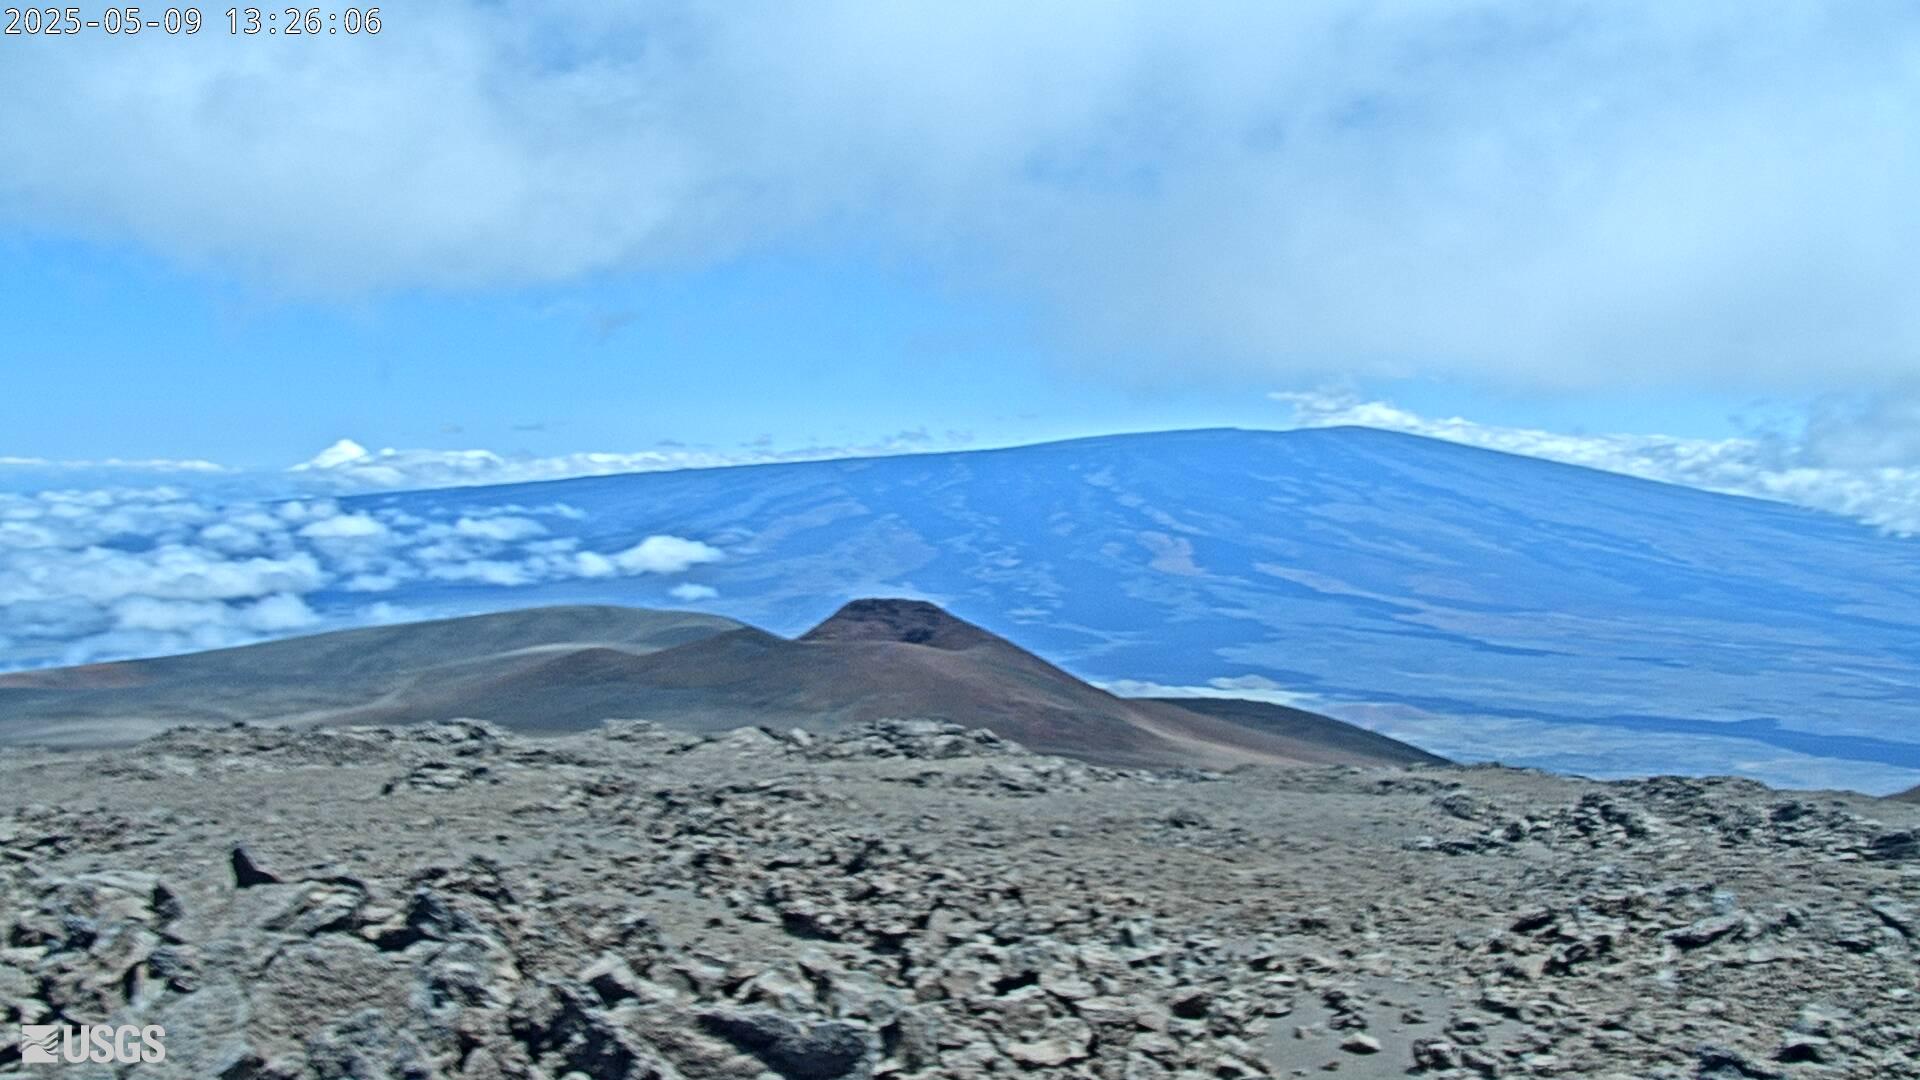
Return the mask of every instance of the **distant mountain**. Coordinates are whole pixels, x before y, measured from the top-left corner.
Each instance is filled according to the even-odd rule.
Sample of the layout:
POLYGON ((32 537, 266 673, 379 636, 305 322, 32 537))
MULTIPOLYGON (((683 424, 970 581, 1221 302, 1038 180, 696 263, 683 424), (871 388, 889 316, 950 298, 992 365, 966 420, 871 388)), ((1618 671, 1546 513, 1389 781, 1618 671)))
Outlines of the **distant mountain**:
MULTIPOLYGON (((659 608, 682 583, 718 590, 700 606, 788 636, 803 631, 843 601, 869 595, 918 595, 1093 682, 1231 689, 1281 696, 1459 759, 1491 759, 1599 775, 1731 771, 1786 785, 1898 790, 1920 781, 1920 546, 1831 515, 1381 431, 1352 428, 1281 432, 1210 430, 1105 437, 1001 450, 585 478, 539 484, 371 495, 344 500, 347 511, 389 510, 429 520, 561 505, 571 516, 542 520, 584 550, 615 551, 657 532, 698 539, 723 548, 726 558, 673 578, 609 578, 506 587, 423 578, 381 596, 414 610, 447 613, 533 603, 614 602, 659 608)), ((364 604, 367 596, 343 593, 315 603, 364 604)))
POLYGON ((189 656, 72 668, 0 678, 0 742, 110 743, 139 737, 167 724, 245 721, 278 725, 393 724, 471 717, 534 733, 584 729, 610 718, 645 719, 688 730, 713 731, 748 725, 821 730, 882 718, 930 718, 988 727, 1035 750, 1121 765, 1228 767, 1244 763, 1441 764, 1442 759, 1331 719, 1300 713, 1275 723, 1256 702, 1230 719, 1183 702, 1124 699, 1097 689, 1009 643, 919 600, 860 600, 794 641, 709 615, 600 608, 549 609, 327 634, 189 656))
POLYGON ((1910 802, 1920 803, 1920 785, 1914 788, 1891 796, 1894 800, 1910 802))

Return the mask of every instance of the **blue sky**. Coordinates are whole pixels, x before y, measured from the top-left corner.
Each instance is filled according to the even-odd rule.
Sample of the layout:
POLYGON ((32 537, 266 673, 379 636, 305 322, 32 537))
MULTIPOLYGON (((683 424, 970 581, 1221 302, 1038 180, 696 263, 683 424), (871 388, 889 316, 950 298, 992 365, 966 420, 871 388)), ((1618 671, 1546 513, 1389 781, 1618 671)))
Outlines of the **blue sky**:
MULTIPOLYGON (((804 257, 759 257, 683 273, 604 273, 563 284, 454 292, 417 289, 342 299, 279 295, 228 275, 174 265, 134 245, 33 236, 0 246, 0 325, 7 325, 10 393, 0 400, 1 454, 56 459, 201 458, 258 470, 288 466, 344 436, 375 446, 451 448, 478 446, 526 454, 684 444, 723 449, 863 446, 894 438, 926 449, 1001 444, 1107 432, 1221 425, 1276 427, 1288 415, 1264 395, 1275 380, 1259 374, 1208 370, 1116 379, 1100 375, 1098 360, 1040 327, 1040 318, 1012 297, 971 295, 907 269, 804 257)), ((1368 380, 1416 409, 1469 413, 1490 422, 1723 434, 1756 403, 1712 394, 1656 400, 1496 392, 1429 379, 1368 380)))
POLYGON ((0 255, 13 288, 0 297, 0 321, 16 329, 5 347, 24 361, 9 371, 13 392, 0 403, 7 453, 55 458, 196 457, 255 467, 287 466, 345 435, 375 445, 496 448, 540 453, 589 448, 645 448, 667 440, 724 447, 855 445, 911 431, 938 445, 1015 441, 1112 430, 1222 423, 1273 423, 1279 414, 1254 388, 1213 377, 1182 386, 1118 385, 1082 376, 1056 361, 1016 305, 960 298, 924 281, 855 264, 763 258, 676 275, 604 274, 562 285, 453 292, 416 290, 344 301, 275 297, 227 278, 176 268, 125 247, 42 240, 9 244, 0 255), (83 409, 47 409, 84 393, 83 409))

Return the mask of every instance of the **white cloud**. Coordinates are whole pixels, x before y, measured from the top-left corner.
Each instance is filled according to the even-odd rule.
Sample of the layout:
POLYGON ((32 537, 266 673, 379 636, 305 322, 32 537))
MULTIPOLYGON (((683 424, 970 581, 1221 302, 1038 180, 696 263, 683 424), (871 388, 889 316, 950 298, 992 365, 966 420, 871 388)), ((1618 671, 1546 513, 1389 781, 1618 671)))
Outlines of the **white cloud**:
POLYGON ((146 631, 163 633, 239 631, 268 634, 287 632, 315 625, 320 619, 300 597, 286 593, 276 593, 248 603, 232 606, 215 601, 168 600, 145 596, 134 596, 115 602, 111 608, 115 629, 125 631, 146 631))
POLYGON ((718 590, 710 586, 691 583, 684 583, 669 589, 669 595, 678 600, 685 602, 694 602, 716 598, 719 594, 718 590))
POLYGON ((428 614, 387 602, 378 602, 360 610, 359 614, 362 625, 387 625, 410 622, 422 621, 429 618, 428 614))
POLYGON ((247 629, 267 634, 276 634, 309 627, 319 622, 319 618, 301 597, 283 593, 263 598, 241 609, 240 621, 247 629))
POLYGON ((433 521, 388 507, 347 511, 331 498, 227 504, 173 488, 0 493, 0 669, 91 661, 232 645, 293 632, 362 623, 403 610, 388 602, 361 600, 421 581, 471 582, 505 589, 582 577, 669 574, 721 557, 720 550, 700 541, 667 535, 650 536, 622 550, 582 551, 577 537, 552 537, 542 519, 576 523, 585 514, 566 504, 473 511, 433 521))
MULTIPOLYGON (((1356 425, 1403 432, 1692 487, 1795 504, 1856 518, 1900 535, 1920 534, 1920 454, 1905 458, 1909 465, 1847 465, 1848 456, 1822 443, 1834 436, 1822 433, 1823 414, 1818 412, 1798 438, 1739 438, 1707 439, 1645 434, 1574 435, 1482 424, 1462 418, 1428 418, 1390 404, 1333 392, 1278 392, 1269 396, 1293 409, 1292 424, 1298 427, 1356 425)), ((1871 428, 1863 425, 1847 429, 1864 440, 1871 428)), ((1888 461, 1883 452, 1868 457, 1868 461, 1888 461)))
POLYGON ((193 629, 206 624, 224 621, 227 611, 226 605, 209 601, 162 600, 147 596, 133 596, 114 604, 112 610, 116 628, 121 630, 171 632, 193 629))
POLYGON ((246 554, 260 552, 266 544, 265 534, 258 529, 236 521, 223 521, 204 527, 198 534, 198 540, 227 554, 246 554))
POLYGON ((604 578, 613 576, 617 573, 617 569, 611 559, 598 553, 584 552, 574 556, 573 564, 576 575, 585 578, 604 578))
MULTIPOLYGON (((72 596, 104 604, 130 595, 168 600, 235 600, 282 592, 302 593, 319 588, 328 578, 314 555, 302 552, 283 558, 254 557, 231 559, 217 553, 176 544, 167 544, 142 552, 126 552, 95 546, 9 561, 11 571, 24 572, 32 587, 49 590, 55 596, 72 596)), ((0 579, 0 595, 20 586, 0 579)))
POLYGON ((343 438, 318 453, 308 462, 294 468, 299 469, 321 469, 336 468, 367 460, 370 456, 368 451, 358 443, 350 439, 343 438))
POLYGON ((1121 679, 1096 684, 1110 692, 1123 697, 1224 698, 1251 700, 1312 711, 1324 707, 1326 703, 1317 695, 1286 690, 1271 680, 1261 676, 1216 677, 1203 685, 1172 685, 1143 680, 1121 679))
POLYGON ((427 574, 437 579, 451 581, 470 581, 491 585, 511 587, 529 584, 539 579, 530 568, 519 563, 492 559, 473 559, 461 561, 437 561, 426 570, 427 574))
POLYGON ((320 519, 304 526, 299 531, 299 535, 314 540, 376 541, 384 539, 391 534, 386 525, 366 514, 346 514, 320 519))
POLYGON ((1863 399, 1826 399, 1816 404, 1807 418, 1803 434, 1806 457, 1817 466, 1848 469, 1901 468, 1920 464, 1920 388, 1907 387, 1905 391, 1863 399))
MULTIPOLYGON (((1156 353, 1183 369, 1202 362, 1305 375, 1418 371, 1552 384, 1864 385, 1911 371, 1920 345, 1920 309, 1906 294, 1920 272, 1920 67, 1911 63, 1920 24, 1908 7, 1815 0, 1761 17, 1734 0, 1185 5, 1126 0, 1046 5, 612 5, 569 0, 428 0, 393 9, 379 38, 260 41, 204 33, 187 48, 165 35, 18 39, 0 70, 0 210, 44 230, 133 240, 178 260, 307 293, 545 283, 622 269, 685 269, 763 251, 880 254, 1028 295, 1098 355, 1156 353)), ((406 467, 363 461, 398 484, 406 467)))
POLYGON ((701 542, 670 536, 654 535, 612 556, 612 563, 622 571, 632 574, 671 574, 681 572, 695 565, 719 560, 723 556, 718 549, 701 542))
POLYGON ((544 535, 547 531, 546 527, 531 518, 512 516, 502 516, 487 518, 463 517, 456 522, 455 531, 460 535, 503 542, 514 542, 544 535))
POLYGON ((55 534, 46 528, 36 525, 9 521, 0 523, 0 548, 8 547, 20 549, 53 546, 56 542, 55 534))

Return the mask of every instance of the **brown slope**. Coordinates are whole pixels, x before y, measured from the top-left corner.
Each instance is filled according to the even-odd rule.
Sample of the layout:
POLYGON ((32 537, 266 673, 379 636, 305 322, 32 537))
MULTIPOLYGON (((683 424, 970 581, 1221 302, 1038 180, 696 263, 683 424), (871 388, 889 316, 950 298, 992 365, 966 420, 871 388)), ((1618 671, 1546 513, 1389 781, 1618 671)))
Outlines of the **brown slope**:
POLYGON ((645 655, 595 649, 530 660, 482 679, 453 681, 341 718, 357 722, 403 722, 462 714, 527 729, 583 729, 610 717, 652 720, 673 726, 711 731, 746 725, 827 729, 875 719, 916 717, 987 727, 1034 750, 1111 764, 1226 767, 1246 763, 1318 763, 1381 764, 1428 759, 1412 748, 1322 717, 1317 729, 1280 730, 1213 717, 1172 702, 1124 699, 1098 689, 1006 641, 924 602, 901 600, 857 600, 798 639, 786 640, 749 627, 645 655))
POLYGON ((1916 787, 1888 797, 1896 801, 1920 803, 1920 785, 1916 787))
POLYGON ((433 691, 568 653, 601 648, 633 653, 668 648, 741 627, 740 623, 713 615, 577 604, 332 632, 200 653, 12 675, 0 679, 0 741, 106 745, 133 741, 177 724, 320 722, 376 702, 408 699, 424 688, 433 691))
POLYGON ((685 729, 715 731, 744 726, 830 730, 873 719, 915 717, 989 727, 1036 750, 1117 762, 1173 761, 1185 755, 1129 716, 1125 703, 1068 677, 1063 679, 995 649, 955 651, 901 642, 786 640, 749 628, 645 656, 601 650, 545 658, 483 680, 457 682, 341 718, 353 722, 404 722, 456 715, 545 730, 580 730, 611 717, 646 719, 685 729))
POLYGON ((1247 763, 1394 763, 1417 759, 1418 751, 1324 718, 1307 727, 1209 715, 1184 703, 1118 698, 931 604, 905 600, 855 601, 796 641, 713 616, 602 607, 550 608, 324 634, 235 649, 37 674, 0 685, 0 742, 123 744, 181 723, 249 722, 288 725, 421 722, 466 716, 534 732, 587 729, 610 717, 651 719, 670 726, 710 731, 746 725, 829 729, 872 719, 920 717, 991 728, 1035 750, 1113 764, 1224 767, 1247 763))

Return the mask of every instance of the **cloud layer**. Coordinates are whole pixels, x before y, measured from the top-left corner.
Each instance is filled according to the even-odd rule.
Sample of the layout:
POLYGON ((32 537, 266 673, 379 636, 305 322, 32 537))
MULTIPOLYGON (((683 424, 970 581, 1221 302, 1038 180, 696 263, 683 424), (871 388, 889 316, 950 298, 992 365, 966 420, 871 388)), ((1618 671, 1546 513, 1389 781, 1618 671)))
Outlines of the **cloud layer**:
MULTIPOLYGON (((1704 439, 1659 435, 1575 435, 1483 424, 1461 418, 1430 419, 1391 404, 1334 392, 1277 392, 1269 396, 1291 408, 1293 427, 1356 425, 1398 431, 1702 489, 1785 502, 1856 518, 1898 535, 1920 535, 1920 454, 1902 442, 1913 440, 1912 430, 1883 425, 1837 408, 1819 409, 1793 437, 1704 439)), ((1883 405, 1879 411, 1898 415, 1898 408, 1883 405)))
POLYGON ((1440 374, 1559 386, 1701 383, 1762 387, 1869 386, 1911 371, 1920 349, 1920 308, 1905 294, 1920 275, 1919 19, 1906 4, 1817 0, 1759 18, 1743 3, 1342 2, 1306 5, 1094 3, 882 7, 848 0, 772 5, 609 5, 578 0, 425 0, 390 10, 379 38, 230 39, 221 24, 195 38, 14 39, 0 73, 0 211, 42 229, 140 243, 174 258, 309 294, 552 283, 615 270, 697 267, 756 253, 880 256, 934 267, 976 287, 1030 297, 1082 351, 1126 368, 1202 362, 1274 373, 1440 374))
POLYGON ((580 452, 546 456, 507 456, 489 450, 369 449, 350 439, 342 439, 288 471, 294 484, 316 491, 340 493, 522 483, 588 476, 814 460, 961 449, 971 441, 966 433, 953 432, 940 440, 920 428, 864 444, 780 449, 752 447, 729 451, 680 447, 642 451, 580 452))
POLYGON ((585 516, 563 504, 456 513, 429 519, 392 509, 350 510, 327 498, 227 505, 174 487, 0 494, 0 670, 177 652, 233 645, 297 631, 388 621, 403 614, 382 597, 411 582, 465 582, 511 587, 572 579, 673 575, 722 558, 722 551, 698 540, 655 534, 621 550, 593 551, 553 527, 585 516))

